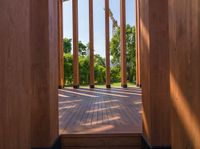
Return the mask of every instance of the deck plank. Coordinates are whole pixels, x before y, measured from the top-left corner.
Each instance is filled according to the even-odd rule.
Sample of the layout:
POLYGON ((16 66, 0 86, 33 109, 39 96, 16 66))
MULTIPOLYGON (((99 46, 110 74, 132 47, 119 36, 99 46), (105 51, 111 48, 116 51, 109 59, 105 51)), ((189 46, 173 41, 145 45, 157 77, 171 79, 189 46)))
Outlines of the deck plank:
POLYGON ((134 87, 126 89, 121 88, 105 89, 99 89, 101 88, 94 89, 84 88, 78 89, 66 88, 59 91, 59 126, 61 135, 66 134, 106 134, 131 133, 135 133, 142 134, 141 109, 141 89, 134 87))

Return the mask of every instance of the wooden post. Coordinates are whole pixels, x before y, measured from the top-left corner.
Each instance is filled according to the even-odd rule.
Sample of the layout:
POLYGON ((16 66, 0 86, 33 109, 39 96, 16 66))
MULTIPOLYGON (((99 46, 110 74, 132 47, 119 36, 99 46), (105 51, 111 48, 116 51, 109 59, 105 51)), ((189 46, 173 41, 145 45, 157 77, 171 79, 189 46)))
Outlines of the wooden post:
POLYGON ((153 148, 162 147, 166 148, 170 146, 170 140, 171 133, 170 123, 171 119, 170 116, 171 108, 170 104, 169 83, 169 41, 168 6, 168 0, 140 0, 140 43, 141 65, 141 70, 142 92, 142 105, 143 113, 142 111, 143 127, 143 136, 145 141, 153 148))
POLYGON ((56 141, 59 136, 58 106, 58 51, 58 5, 58 1, 52 0, 53 1, 43 0, 45 1, 37 0, 33 0, 31 3, 31 8, 29 22, 30 20, 30 39, 31 61, 31 104, 31 148, 51 148, 56 141))
POLYGON ((136 8, 136 84, 137 86, 141 86, 141 79, 140 75, 141 77, 140 61, 140 40, 139 42, 140 36, 140 19, 139 15, 140 17, 139 8, 139 0, 134 1, 136 2, 136 6, 135 4, 136 8))
POLYGON ((105 0, 105 39, 106 55, 106 86, 107 88, 111 88, 110 75, 110 37, 109 22, 109 0, 105 0))
POLYGON ((126 0, 120 0, 120 40, 121 56, 121 85, 123 88, 127 88, 127 83, 126 68, 126 0))
POLYGON ((90 57, 90 88, 94 88, 95 87, 94 80, 94 33, 93 18, 93 0, 89 0, 89 41, 90 57))
POLYGON ((63 0, 58 0, 58 70, 59 68, 58 73, 58 88, 60 88, 60 89, 64 87, 64 60, 63 56, 64 52, 63 45, 63 12, 62 14, 63 8, 63 0))
POLYGON ((78 87, 79 89, 79 63, 78 58, 79 54, 78 43, 78 0, 73 0, 72 3, 72 5, 73 9, 72 7, 73 14, 72 12, 73 18, 73 87, 77 89, 78 87))

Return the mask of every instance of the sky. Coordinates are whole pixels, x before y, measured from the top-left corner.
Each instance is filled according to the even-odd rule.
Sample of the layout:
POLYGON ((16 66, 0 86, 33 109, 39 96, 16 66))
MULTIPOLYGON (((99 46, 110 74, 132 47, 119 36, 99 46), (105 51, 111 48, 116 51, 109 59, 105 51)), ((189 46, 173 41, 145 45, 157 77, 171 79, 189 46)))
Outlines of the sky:
MULTIPOLYGON (((105 23, 104 0, 93 0, 94 26, 94 44, 95 54, 99 54, 103 57, 105 57, 105 23)), ((79 25, 79 41, 82 41, 86 45, 89 41, 89 15, 88 0, 78 0, 78 9, 79 19, 78 17, 79 25)), ((72 0, 63 3, 63 31, 64 32, 63 36, 67 38, 72 38, 72 0)), ((136 20, 135 15, 135 0, 126 0, 126 23, 131 25, 135 25, 136 20)), ((114 17, 117 19, 119 26, 120 24, 120 0, 110 0, 110 8, 113 13, 114 17)), ((110 19, 110 39, 112 35, 112 23, 110 19)))

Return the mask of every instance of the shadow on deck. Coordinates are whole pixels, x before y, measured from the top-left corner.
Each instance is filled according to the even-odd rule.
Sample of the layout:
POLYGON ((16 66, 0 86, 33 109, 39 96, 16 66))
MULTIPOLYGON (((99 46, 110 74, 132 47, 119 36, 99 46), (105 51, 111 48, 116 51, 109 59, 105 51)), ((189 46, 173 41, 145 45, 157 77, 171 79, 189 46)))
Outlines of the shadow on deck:
POLYGON ((122 142, 124 143, 127 142, 127 146, 133 145, 133 143, 140 144, 140 138, 142 131, 141 108, 142 104, 141 99, 141 89, 134 87, 125 89, 121 88, 104 89, 100 88, 91 89, 85 88, 77 89, 67 88, 59 90, 59 126, 61 138, 61 141, 70 146, 70 148, 81 144, 85 146, 84 142, 87 140, 94 142, 94 144, 103 144, 105 149, 108 144, 116 146, 117 143, 122 142), (76 138, 75 142, 71 139, 76 138), (114 137, 115 142, 116 143, 112 142, 114 137), (135 142, 132 142, 134 137, 135 142), (100 143, 96 141, 100 141, 100 143))

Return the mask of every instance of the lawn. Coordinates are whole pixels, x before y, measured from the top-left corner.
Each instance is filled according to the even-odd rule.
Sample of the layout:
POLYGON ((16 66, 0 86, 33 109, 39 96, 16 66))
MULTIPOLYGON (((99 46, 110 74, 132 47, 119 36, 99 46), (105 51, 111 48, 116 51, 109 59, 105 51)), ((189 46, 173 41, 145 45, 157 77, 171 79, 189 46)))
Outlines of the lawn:
MULTIPOLYGON (((117 83, 112 83, 111 86, 113 88, 117 88, 121 87, 121 83, 119 82, 117 83)), ((128 84, 127 82, 128 87, 134 87, 135 85, 135 83, 128 82, 128 84)), ((104 88, 107 86, 103 85, 95 85, 95 88, 104 88)), ((84 88, 88 88, 88 85, 82 85, 79 87, 84 88)))

